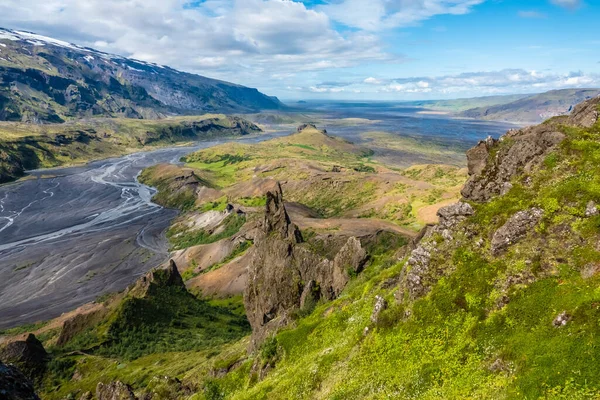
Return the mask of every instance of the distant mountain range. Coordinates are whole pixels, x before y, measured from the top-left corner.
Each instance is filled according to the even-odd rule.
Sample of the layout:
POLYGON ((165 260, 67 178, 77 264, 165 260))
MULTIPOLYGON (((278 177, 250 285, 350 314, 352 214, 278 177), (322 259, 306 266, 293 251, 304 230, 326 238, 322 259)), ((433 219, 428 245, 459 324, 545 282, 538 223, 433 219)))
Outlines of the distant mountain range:
POLYGON ((544 93, 532 95, 515 100, 511 95, 505 98, 510 101, 503 102, 493 105, 486 105, 460 112, 458 115, 463 117, 479 119, 503 121, 519 123, 529 123, 533 124, 541 122, 549 118, 570 113, 577 104, 600 95, 600 89, 565 89, 561 90, 555 90, 544 93))
POLYGON ((45 122, 59 122, 83 117, 100 116, 138 118, 157 118, 169 115, 196 114, 210 112, 248 112, 279 109, 284 106, 277 98, 268 96, 255 89, 179 71, 168 67, 113 55, 24 31, 16 31, 0 28, 0 121, 45 122))

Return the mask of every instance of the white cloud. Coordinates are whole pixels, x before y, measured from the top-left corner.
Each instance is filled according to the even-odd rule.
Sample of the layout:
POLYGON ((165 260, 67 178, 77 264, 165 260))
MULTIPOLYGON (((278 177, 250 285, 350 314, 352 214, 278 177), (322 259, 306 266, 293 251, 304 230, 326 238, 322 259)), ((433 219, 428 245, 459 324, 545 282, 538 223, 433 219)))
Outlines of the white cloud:
POLYGON ((573 9, 577 8, 582 5, 582 1, 580 0, 551 0, 551 4, 552 3, 559 6, 573 9))
POLYGON ((0 26, 30 30, 84 45, 146 61, 168 65, 184 70, 255 86, 269 84, 271 75, 280 76, 288 72, 315 71, 353 66, 365 61, 387 60, 391 57, 384 52, 377 36, 362 32, 340 33, 333 29, 330 19, 324 12, 309 9, 302 3, 286 0, 209 0, 201 2, 186 0, 27 0, 5 0, 0 3, 0 26))
POLYGON ((486 0, 371 0, 367 1, 361 0, 344 0, 340 2, 328 4, 321 8, 332 18, 346 25, 369 31, 376 31, 399 27, 412 26, 437 15, 462 15, 470 12, 473 7, 484 2, 486 0))
POLYGON ((364 80, 364 83, 377 85, 381 84, 382 81, 379 79, 373 77, 369 77, 364 80))
POLYGON ((435 77, 423 77, 405 78, 379 81, 378 91, 385 92, 420 93, 480 93, 485 94, 502 93, 525 92, 577 87, 600 87, 600 74, 586 74, 580 71, 566 74, 546 73, 533 70, 529 71, 518 69, 507 69, 499 71, 465 73, 461 74, 435 77))
POLYGON ((547 18, 547 15, 543 13, 536 11, 518 11, 518 16, 522 18, 531 18, 536 19, 547 18))

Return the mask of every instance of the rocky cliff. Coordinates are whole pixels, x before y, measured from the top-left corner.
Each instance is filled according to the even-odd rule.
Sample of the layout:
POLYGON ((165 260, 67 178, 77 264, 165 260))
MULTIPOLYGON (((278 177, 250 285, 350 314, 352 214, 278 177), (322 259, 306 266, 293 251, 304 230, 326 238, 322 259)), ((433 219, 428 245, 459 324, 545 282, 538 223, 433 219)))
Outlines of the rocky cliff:
POLYGON ((252 327, 252 347, 256 348, 270 334, 290 322, 290 315, 293 311, 312 306, 321 299, 330 300, 338 296, 349 280, 350 276, 360 272, 368 256, 357 238, 350 237, 333 258, 329 259, 313 252, 308 246, 304 246, 301 232, 296 225, 291 222, 284 205, 281 188, 278 184, 274 192, 268 192, 264 218, 255 237, 255 244, 248 274, 248 281, 244 296, 247 317, 252 327))

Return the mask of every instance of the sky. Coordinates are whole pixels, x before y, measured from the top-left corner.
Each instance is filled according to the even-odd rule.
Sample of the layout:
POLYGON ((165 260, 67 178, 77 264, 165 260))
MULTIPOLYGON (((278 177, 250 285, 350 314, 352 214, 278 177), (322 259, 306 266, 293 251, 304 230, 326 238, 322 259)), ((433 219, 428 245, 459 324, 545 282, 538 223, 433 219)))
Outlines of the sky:
POLYGON ((108 52, 169 66, 178 69, 257 88, 263 92, 284 99, 409 100, 454 98, 519 93, 536 93, 553 89, 577 87, 600 87, 600 36, 596 34, 600 12, 600 0, 303 0, 0 0, 0 27, 26 30, 108 52))

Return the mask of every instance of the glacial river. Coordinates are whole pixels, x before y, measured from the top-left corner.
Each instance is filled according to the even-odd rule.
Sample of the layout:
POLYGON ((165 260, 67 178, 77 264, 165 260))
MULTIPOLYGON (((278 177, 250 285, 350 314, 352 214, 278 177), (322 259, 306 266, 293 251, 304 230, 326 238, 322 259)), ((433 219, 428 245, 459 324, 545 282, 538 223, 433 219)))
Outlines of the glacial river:
MULTIPOLYGON (((226 142, 226 140, 200 142, 192 147, 178 147, 131 154, 123 157, 94 162, 84 166, 58 169, 30 171, 32 179, 0 187, 0 328, 52 318, 96 298, 103 293, 121 290, 150 269, 168 258, 168 247, 164 233, 170 222, 177 214, 175 210, 166 209, 150 202, 156 190, 137 182, 136 177, 146 167, 165 162, 177 163, 182 156, 195 150, 226 142)), ((244 142, 255 142, 282 135, 278 133, 240 139, 244 142)))

